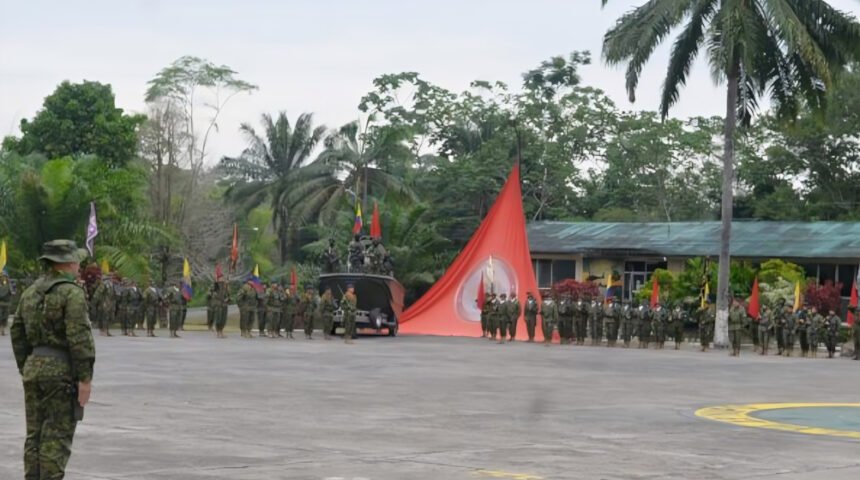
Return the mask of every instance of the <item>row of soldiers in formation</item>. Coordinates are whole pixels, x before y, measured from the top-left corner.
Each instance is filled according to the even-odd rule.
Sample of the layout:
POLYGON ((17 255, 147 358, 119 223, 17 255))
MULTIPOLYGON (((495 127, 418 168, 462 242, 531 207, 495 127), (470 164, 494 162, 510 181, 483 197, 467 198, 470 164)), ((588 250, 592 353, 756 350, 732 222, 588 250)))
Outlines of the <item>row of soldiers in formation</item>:
MULTIPOLYGON (((633 337, 638 337, 638 348, 648 348, 652 341, 657 349, 662 349, 667 339, 672 337, 675 349, 679 349, 684 339, 686 323, 693 321, 697 322, 700 351, 706 351, 713 340, 715 320, 715 307, 707 300, 692 313, 680 306, 670 309, 660 302, 653 308, 612 298, 609 302, 586 295, 576 299, 572 294, 544 295, 541 303, 528 291, 525 302, 520 302, 513 291, 510 296, 491 293, 486 296, 481 311, 481 321, 483 336, 502 343, 516 339, 518 317, 524 317, 529 342, 534 342, 539 316, 545 343, 549 346, 554 332, 558 332, 561 344, 585 345, 587 337, 592 345, 601 345, 605 338, 607 346, 614 347, 620 338, 625 348, 629 348, 633 337)), ((732 356, 739 355, 742 341, 745 336, 751 337, 756 352, 767 356, 772 337, 776 340, 779 355, 792 356, 796 342, 800 343, 802 356, 816 356, 821 341, 826 345, 829 359, 834 357, 842 320, 832 309, 826 317, 808 304, 796 312, 781 299, 774 309, 764 306, 758 319, 750 318, 742 302, 733 299, 728 322, 732 356)), ((860 335, 860 330, 856 322, 854 327, 855 359, 860 357, 856 344, 860 335)))
POLYGON ((187 311, 187 302, 180 290, 180 284, 160 288, 153 285, 140 289, 135 281, 127 279, 119 279, 116 275, 108 274, 97 280, 88 292, 89 306, 89 313, 92 323, 98 327, 102 336, 111 336, 110 327, 112 323, 119 323, 124 336, 137 336, 136 330, 145 328, 147 336, 154 338, 156 325, 160 324, 162 328, 168 326, 171 337, 178 337, 178 331, 183 330, 187 311))
MULTIPOLYGON (((293 338, 293 332, 297 325, 303 325, 306 340, 313 340, 314 324, 321 324, 324 338, 328 340, 333 332, 335 312, 340 308, 343 317, 344 335, 346 343, 351 343, 355 333, 355 318, 357 311, 357 299, 352 285, 348 285, 340 302, 335 301, 331 288, 327 288, 321 296, 312 286, 306 286, 304 294, 300 295, 276 282, 266 285, 248 281, 239 288, 235 296, 235 302, 239 308, 241 337, 252 338, 252 330, 255 322, 260 336, 293 338)), ((210 330, 214 327, 218 338, 225 338, 223 330, 226 323, 227 309, 231 301, 231 295, 228 284, 222 280, 213 284, 207 294, 207 324, 210 330)))

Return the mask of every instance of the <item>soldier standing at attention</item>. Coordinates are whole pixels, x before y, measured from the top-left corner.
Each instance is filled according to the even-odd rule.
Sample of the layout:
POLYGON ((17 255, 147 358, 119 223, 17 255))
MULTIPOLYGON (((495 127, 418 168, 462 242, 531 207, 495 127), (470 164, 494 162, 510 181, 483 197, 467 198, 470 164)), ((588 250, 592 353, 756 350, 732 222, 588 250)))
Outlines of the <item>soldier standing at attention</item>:
POLYGON ((298 298, 296 294, 289 289, 286 289, 285 293, 284 310, 284 328, 285 332, 284 334, 287 339, 294 339, 293 334, 295 323, 296 311, 298 303, 298 298))
POLYGON ((489 326, 489 312, 491 307, 490 305, 491 299, 490 295, 485 292, 483 304, 478 304, 478 300, 476 298, 476 305, 480 311, 480 319, 482 330, 482 338, 490 337, 489 326))
POLYGON ((666 331, 668 324, 668 313, 662 302, 658 302, 655 308, 651 313, 652 325, 657 349, 663 349, 666 335, 666 331))
POLYGON ((324 338, 329 341, 333 332, 333 320, 336 307, 331 288, 327 287, 320 299, 319 309, 321 318, 322 319, 324 338))
POLYGON ((128 298, 126 294, 128 283, 126 279, 120 282, 117 282, 116 289, 118 293, 116 296, 116 304, 117 320, 119 321, 121 329, 121 334, 124 336, 129 336, 128 329, 129 319, 128 298))
POLYGON ((779 298, 773 313, 773 319, 774 335, 776 338, 777 343, 778 355, 783 355, 785 348, 785 333, 786 315, 785 306, 786 300, 783 298, 779 298))
POLYGON ((142 292, 137 286, 136 282, 132 281, 129 290, 129 304, 131 319, 130 335, 136 338, 136 328, 143 328, 144 321, 142 305, 143 299, 142 292))
POLYGON ((785 356, 790 357, 794 349, 796 338, 796 316, 791 311, 791 307, 786 305, 783 309, 785 318, 784 331, 784 338, 785 356))
POLYGON ((316 310, 313 294, 313 289, 310 285, 306 285, 304 294, 301 300, 302 305, 301 309, 303 316, 303 324, 305 336, 307 340, 313 340, 312 335, 314 328, 314 317, 316 310))
POLYGON ((602 340, 603 334, 602 304, 598 299, 594 299, 590 305, 589 314, 589 327, 591 338, 591 345, 595 346, 600 344, 602 340))
POLYGON ((230 302, 230 295, 229 286, 226 280, 221 280, 215 283, 217 287, 215 297, 216 301, 215 306, 216 307, 214 320, 215 324, 216 336, 218 338, 225 338, 224 329, 226 325, 228 310, 230 302))
POLYGON ((209 331, 213 331, 214 327, 216 314, 218 306, 217 294, 218 290, 218 282, 214 282, 208 290, 206 295, 207 315, 207 327, 209 331))
POLYGON ((496 329, 494 336, 498 334, 498 343, 505 343, 507 332, 507 294, 501 293, 494 307, 494 322, 496 329))
POLYGON ((826 324, 826 318, 816 309, 811 316, 808 327, 808 337, 810 353, 810 357, 815 358, 817 357, 817 353, 820 341, 825 338, 826 324))
POLYGON ((182 295, 179 288, 175 285, 174 285, 165 289, 165 300, 168 310, 168 325, 171 338, 179 338, 178 331, 181 326, 181 305, 182 295))
POLYGON ((813 306, 810 313, 809 305, 804 305, 804 307, 797 312, 795 327, 800 345, 803 357, 807 357, 809 353, 809 340, 808 331, 812 316, 818 312, 813 306))
POLYGON ((587 327, 590 298, 590 294, 585 294, 584 298, 578 297, 576 302, 574 305, 574 315, 573 320, 574 324, 575 338, 576 345, 584 345, 585 339, 587 335, 587 327))
POLYGON ((613 297, 612 301, 605 306, 603 310, 603 319, 605 326, 607 343, 607 347, 614 347, 617 341, 620 316, 620 306, 617 298, 613 297))
POLYGON ((638 334, 639 348, 648 348, 651 334, 651 312, 647 305, 641 304, 637 310, 637 317, 639 324, 638 334))
POLYGON ((254 317, 257 312, 258 304, 257 293, 250 279, 239 289, 236 297, 236 301, 240 311, 240 329, 242 338, 253 338, 251 332, 254 322, 254 317))
POLYGON ((553 331, 558 322, 558 307, 554 295, 548 292, 543 297, 543 302, 541 306, 542 329, 543 333, 545 346, 549 346, 551 344, 552 340, 553 331))
POLYGON ((486 313, 487 319, 488 337, 491 341, 495 340, 496 335, 495 316, 495 310, 497 302, 496 294, 491 292, 486 296, 484 308, 482 311, 486 313))
POLYGON ((770 342, 771 332, 773 329, 773 313, 769 307, 766 305, 762 307, 761 315, 758 324, 758 331, 761 350, 760 351, 761 355, 767 355, 770 342))
POLYGON ((713 332, 715 321, 715 313, 714 306, 710 304, 709 300, 705 298, 704 303, 698 312, 699 316, 698 321, 699 336, 701 349, 700 351, 705 352, 709 346, 713 332))
POLYGON ((535 331, 537 321, 537 317, 539 310, 539 306, 531 291, 528 291, 526 301, 524 307, 524 316, 527 329, 528 339, 528 343, 534 343, 535 331))
POLYGON ((741 347, 742 334, 746 321, 746 312, 738 300, 732 300, 732 306, 729 313, 728 326, 730 341, 732 348, 731 356, 739 356, 741 347))
POLYGON ((518 299, 515 291, 512 291, 506 306, 506 314, 507 326, 511 343, 515 340, 518 321, 522 313, 522 306, 518 299))
MULTIPOLYGON (((260 337, 266 336, 266 317, 267 299, 266 292, 269 284, 262 284, 262 288, 256 291, 257 304, 256 315, 257 319, 258 333, 260 337)), ((249 326, 249 330, 253 328, 253 325, 249 326)))
POLYGON ((100 285, 97 288, 94 294, 94 300, 97 309, 99 322, 98 327, 99 327, 101 336, 111 336, 109 329, 110 324, 113 320, 116 307, 114 296, 113 282, 110 276, 104 276, 100 285))
POLYGON ((836 314, 834 310, 830 310, 827 318, 824 323, 824 331, 823 329, 824 338, 828 353, 828 358, 834 358, 836 349, 836 346, 839 334, 839 329, 842 323, 840 317, 836 314))
POLYGON ((12 297, 12 288, 8 277, 5 272, 0 271, 0 336, 4 336, 7 324, 12 297))
POLYGON ((634 331, 633 318, 633 313, 631 309, 629 300, 626 299, 622 301, 622 305, 620 313, 621 331, 621 336, 624 348, 629 348, 634 331))
POLYGON ((24 473, 27 480, 50 479, 62 479, 70 456, 77 421, 82 419, 84 406, 89 402, 95 357, 95 347, 87 312, 87 302, 84 290, 75 283, 84 254, 71 240, 54 240, 43 245, 40 260, 45 268, 42 276, 22 294, 10 332, 16 364, 23 381, 26 422, 26 439, 24 447, 24 473))
POLYGON ((574 313, 574 306, 570 293, 566 292, 562 294, 557 307, 558 315, 558 319, 557 323, 561 346, 571 343, 573 317, 574 313))
POLYGON ((143 300, 147 337, 155 337, 154 330, 157 322, 160 297, 158 292, 155 286, 151 285, 144 291, 143 300))
POLYGON ((364 270, 365 256, 365 248, 361 241, 361 238, 359 234, 355 234, 353 239, 348 246, 348 259, 350 270, 348 271, 355 273, 359 273, 364 270))
POLYGON ((267 298, 266 319, 268 327, 267 328, 270 338, 281 337, 280 326, 284 297, 284 293, 277 281, 272 283, 266 294, 267 298))
POLYGON ((849 306, 847 310, 854 315, 854 320, 851 331, 852 333, 854 349, 854 360, 860 360, 860 318, 858 318, 858 308, 854 306, 849 306))
POLYGON ((343 319, 345 343, 352 344, 356 331, 357 298, 354 292, 354 288, 352 284, 349 284, 341 300, 341 307, 343 319))
POLYGON ((673 337, 675 345, 675 349, 679 350, 684 339, 684 327, 688 317, 687 311, 679 305, 674 310, 672 316, 672 325, 673 337))

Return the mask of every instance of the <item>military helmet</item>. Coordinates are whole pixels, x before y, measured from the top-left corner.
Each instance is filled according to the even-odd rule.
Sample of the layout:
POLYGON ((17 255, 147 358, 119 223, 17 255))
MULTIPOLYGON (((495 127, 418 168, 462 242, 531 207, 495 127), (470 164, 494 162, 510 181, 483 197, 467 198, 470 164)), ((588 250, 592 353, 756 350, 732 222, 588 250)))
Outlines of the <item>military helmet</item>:
POLYGON ((44 260, 56 263, 79 263, 85 259, 87 252, 83 249, 79 249, 74 241, 62 239, 48 241, 42 245, 42 256, 39 257, 39 260, 44 260))

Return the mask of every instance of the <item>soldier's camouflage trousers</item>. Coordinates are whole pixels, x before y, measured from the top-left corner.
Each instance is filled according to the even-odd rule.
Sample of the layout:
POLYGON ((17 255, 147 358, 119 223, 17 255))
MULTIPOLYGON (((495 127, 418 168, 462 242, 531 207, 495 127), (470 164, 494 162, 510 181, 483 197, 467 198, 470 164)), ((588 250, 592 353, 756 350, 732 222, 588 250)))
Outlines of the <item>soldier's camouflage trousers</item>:
POLYGON ((740 329, 736 330, 730 330, 729 333, 730 341, 734 354, 739 354, 741 346, 742 333, 740 329))
POLYGON ((214 316, 215 328, 219 331, 223 331, 224 327, 226 326, 228 309, 227 306, 219 306, 214 309, 214 316))
POLYGON ((785 336, 784 327, 780 326, 776 326, 774 331, 774 335, 776 339, 778 351, 779 355, 783 353, 785 346, 785 336))
POLYGON ((494 336, 497 335, 500 341, 505 339, 507 334, 507 319, 503 317, 498 317, 494 319, 494 323, 495 329, 494 336))
POLYGON ((313 332, 314 324, 314 316, 310 313, 306 313, 304 316, 304 332, 306 336, 311 336, 313 332))
POLYGON ((566 315, 560 315, 558 322, 558 328, 560 340, 560 344, 565 344, 570 343, 573 333, 573 318, 566 315))
POLYGON ((583 345, 585 341, 587 334, 587 317, 582 316, 574 318, 574 326, 576 341, 576 345, 583 345))
POLYGON ((509 319, 507 323, 509 335, 512 341, 514 338, 515 340, 519 318, 517 317, 518 318, 509 319))
POLYGON ((243 334, 249 333, 253 326, 256 310, 248 309, 240 309, 240 329, 243 334))
POLYGON ((480 320, 482 329, 482 333, 485 335, 489 332, 489 328, 487 314, 483 313, 480 316, 480 320))
MULTIPOLYGON (((257 323, 258 330, 261 335, 265 332, 266 328, 266 309, 257 309, 256 313, 257 323)), ((249 327, 253 329, 253 326, 249 327)))
POLYGON ((325 335, 329 335, 333 333, 333 314, 324 314, 322 317, 323 327, 322 327, 325 335))
POLYGON ((599 319, 592 319, 590 327, 591 341, 592 345, 597 345, 601 343, 603 336, 603 319, 601 318, 599 319))
POLYGON ((177 307, 175 308, 170 308, 169 315, 169 330, 175 333, 181 326, 181 310, 177 307))
POLYGON ((809 349, 808 335, 806 330, 799 330, 797 335, 803 355, 806 355, 809 349))
POLYGON ((607 342, 608 346, 614 346, 617 340, 618 336, 618 325, 617 321, 613 318, 606 318, 605 321, 607 342))
POLYGON ((535 336, 536 324, 537 321, 536 316, 532 316, 528 315, 530 316, 525 316, 525 321, 527 330, 527 334, 530 341, 533 341, 535 336))
POLYGON ((280 335, 281 324, 282 316, 282 310, 271 310, 267 312, 267 328, 270 334, 280 335))
POLYGON ((544 339, 544 342, 548 344, 552 342, 552 336, 554 328, 553 322, 545 320, 542 323, 542 327, 544 339))
POLYGON ((48 378, 24 382, 25 409, 26 415, 26 438, 24 450, 24 464, 25 480, 55 480, 64 478, 65 468, 71 453, 71 448, 76 426, 73 409, 73 395, 69 380, 58 378, 48 378))
POLYGON ((634 327, 632 321, 628 320, 623 320, 621 324, 621 333, 620 331, 621 338, 625 346, 629 346, 634 331, 634 327))
POLYGON ((215 323, 216 309, 216 307, 208 307, 207 310, 207 328, 211 330, 213 327, 215 323))
POLYGON ((156 307, 149 307, 145 309, 146 327, 147 331, 151 331, 155 328, 157 321, 158 316, 158 312, 156 307))
POLYGON ((3 303, 0 307, 0 334, 5 334, 5 330, 7 326, 8 319, 9 313, 9 305, 3 303))

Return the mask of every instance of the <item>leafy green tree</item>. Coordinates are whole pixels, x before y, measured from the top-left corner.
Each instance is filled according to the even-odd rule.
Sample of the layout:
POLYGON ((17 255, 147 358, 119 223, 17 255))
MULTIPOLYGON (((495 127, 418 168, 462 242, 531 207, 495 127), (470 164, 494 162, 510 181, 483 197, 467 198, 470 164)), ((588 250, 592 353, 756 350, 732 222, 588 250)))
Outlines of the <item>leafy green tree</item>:
POLYGON ((686 21, 673 45, 660 102, 660 113, 664 119, 678 99, 700 48, 705 47, 714 78, 727 86, 721 210, 722 227, 715 341, 719 346, 727 343, 727 332, 731 226, 733 202, 734 151, 737 122, 748 126, 762 96, 770 96, 777 118, 795 118, 804 100, 812 109, 823 109, 834 76, 842 70, 847 61, 856 58, 860 49, 860 26, 850 17, 834 9, 822 0, 652 0, 622 16, 604 37, 603 54, 609 64, 627 63, 626 83, 630 100, 634 101, 641 71, 656 47, 677 27, 686 21))
POLYGON ((252 126, 246 123, 241 125, 240 130, 246 138, 249 146, 237 157, 223 157, 218 166, 227 176, 229 187, 225 195, 227 199, 238 204, 246 212, 268 201, 274 213, 272 220, 278 240, 278 249, 282 266, 286 261, 289 253, 290 239, 295 225, 293 215, 295 209, 307 210, 317 196, 328 194, 339 186, 331 168, 321 162, 314 163, 312 157, 314 150, 323 138, 326 130, 324 126, 313 126, 313 114, 306 113, 299 116, 294 125, 290 123, 285 112, 280 112, 275 120, 268 114, 262 115, 263 135, 259 135, 252 126))
POLYGON ((137 148, 137 129, 146 117, 139 115, 126 115, 121 108, 116 107, 114 94, 110 85, 89 81, 74 84, 64 80, 44 101, 43 106, 32 120, 22 119, 20 126, 23 136, 19 139, 8 139, 4 146, 23 155, 38 152, 49 158, 56 158, 84 154, 95 155, 112 166, 123 166, 135 157, 137 148))

